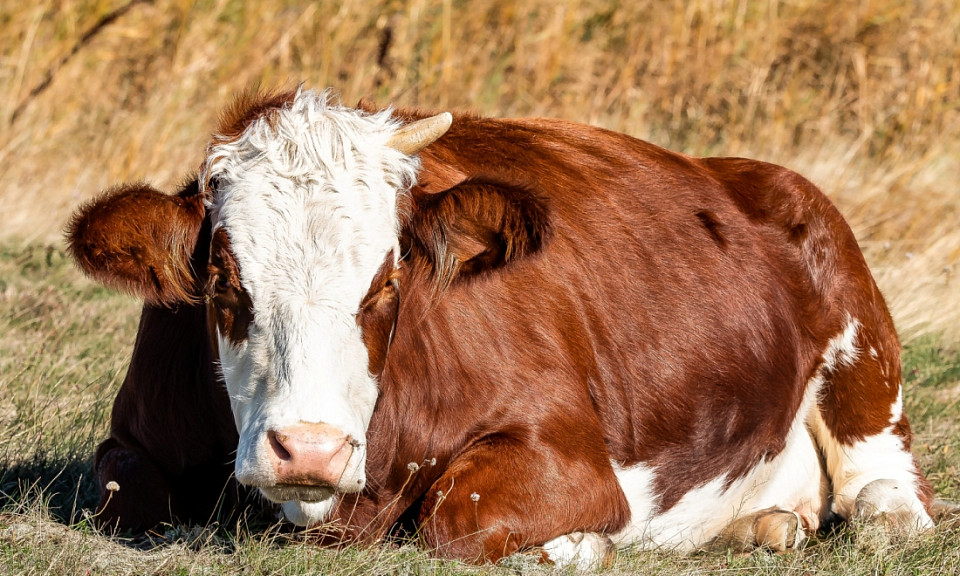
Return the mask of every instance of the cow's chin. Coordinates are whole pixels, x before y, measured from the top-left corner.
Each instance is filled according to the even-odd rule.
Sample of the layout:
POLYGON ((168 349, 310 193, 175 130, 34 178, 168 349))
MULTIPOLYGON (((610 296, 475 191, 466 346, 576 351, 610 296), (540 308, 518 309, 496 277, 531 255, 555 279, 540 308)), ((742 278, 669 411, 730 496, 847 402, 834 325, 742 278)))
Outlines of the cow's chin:
POLYGON ((291 501, 283 502, 281 506, 282 513, 286 520, 298 526, 307 527, 315 526, 324 522, 338 499, 331 497, 326 500, 318 502, 291 501))

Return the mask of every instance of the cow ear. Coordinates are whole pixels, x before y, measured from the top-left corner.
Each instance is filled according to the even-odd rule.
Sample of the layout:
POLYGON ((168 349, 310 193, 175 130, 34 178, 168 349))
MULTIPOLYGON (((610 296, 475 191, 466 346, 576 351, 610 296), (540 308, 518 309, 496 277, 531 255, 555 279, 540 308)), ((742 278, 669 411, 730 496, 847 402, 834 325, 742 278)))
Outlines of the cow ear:
POLYGON ((68 225, 66 231, 69 252, 85 274, 104 284, 142 297, 146 303, 169 306, 179 303, 196 301, 199 291, 198 280, 190 263, 205 216, 205 209, 196 181, 186 185, 178 195, 167 195, 143 183, 127 184, 112 188, 77 210, 68 225))
POLYGON ((467 180, 441 193, 412 195, 412 217, 403 228, 402 239, 410 253, 425 258, 430 264, 441 286, 499 268, 538 252, 549 234, 549 215, 545 202, 532 191, 504 183, 467 180))

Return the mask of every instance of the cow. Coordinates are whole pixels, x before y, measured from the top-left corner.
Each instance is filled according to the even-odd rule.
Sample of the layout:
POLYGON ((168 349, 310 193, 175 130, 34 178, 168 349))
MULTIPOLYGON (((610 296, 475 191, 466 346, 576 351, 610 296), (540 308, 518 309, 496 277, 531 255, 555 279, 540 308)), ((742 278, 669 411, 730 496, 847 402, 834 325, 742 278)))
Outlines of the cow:
POLYGON ((254 489, 295 525, 317 528, 320 541, 377 542, 403 529, 439 556, 483 562, 524 550, 540 550, 546 560, 587 565, 608 560, 615 546, 663 547, 688 551, 712 544, 792 550, 829 518, 878 520, 911 533, 932 529, 932 490, 910 453, 911 433, 901 394, 900 346, 890 314, 849 227, 833 204, 810 182, 786 168, 746 158, 693 158, 611 131, 554 119, 493 119, 470 114, 342 105, 330 92, 301 89, 241 95, 224 113, 195 178, 171 196, 142 183, 122 184, 80 208, 67 228, 70 252, 88 276, 144 298, 144 311, 131 365, 114 407, 111 437, 97 451, 102 523, 138 528, 174 515, 196 518, 211 513, 218 491, 254 489))

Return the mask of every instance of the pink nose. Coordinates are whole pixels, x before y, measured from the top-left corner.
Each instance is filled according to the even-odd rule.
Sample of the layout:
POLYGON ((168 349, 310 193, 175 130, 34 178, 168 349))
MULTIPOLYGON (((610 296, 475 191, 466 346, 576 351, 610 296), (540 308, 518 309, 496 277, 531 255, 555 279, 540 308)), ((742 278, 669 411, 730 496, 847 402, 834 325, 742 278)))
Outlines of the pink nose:
POLYGON ((276 430, 269 430, 267 436, 269 446, 268 455, 275 474, 277 485, 326 486, 336 488, 345 471, 348 462, 357 443, 354 439, 337 428, 323 423, 303 423, 276 430))

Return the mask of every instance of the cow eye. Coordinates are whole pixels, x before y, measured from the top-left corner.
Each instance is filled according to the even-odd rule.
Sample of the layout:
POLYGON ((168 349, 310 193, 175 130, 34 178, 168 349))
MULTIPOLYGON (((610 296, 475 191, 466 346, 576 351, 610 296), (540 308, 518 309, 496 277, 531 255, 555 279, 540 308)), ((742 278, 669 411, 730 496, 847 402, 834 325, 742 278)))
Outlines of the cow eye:
POLYGON ((231 286, 229 279, 223 274, 217 274, 214 285, 215 290, 219 293, 226 292, 231 286))

